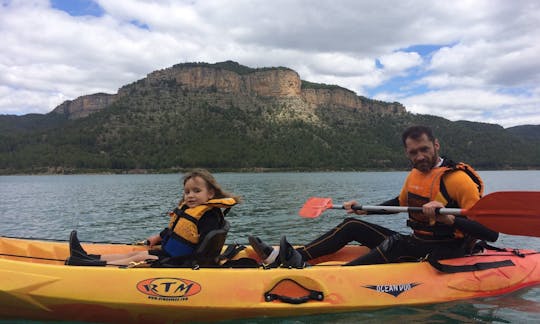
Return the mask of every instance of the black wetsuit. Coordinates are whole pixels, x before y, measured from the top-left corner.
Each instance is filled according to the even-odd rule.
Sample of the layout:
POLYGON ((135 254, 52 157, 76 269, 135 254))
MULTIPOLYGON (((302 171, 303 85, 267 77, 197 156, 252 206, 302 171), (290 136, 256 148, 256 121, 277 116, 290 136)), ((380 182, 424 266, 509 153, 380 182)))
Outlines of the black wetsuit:
MULTIPOLYGON (((397 262, 414 261, 425 257, 429 254, 435 253, 437 258, 446 258, 463 256, 471 251, 471 240, 479 239, 494 242, 498 237, 498 232, 493 231, 474 221, 456 215, 453 227, 467 234, 464 238, 460 239, 437 240, 425 238, 414 235, 404 235, 384 227, 351 217, 346 219, 334 228, 308 244, 297 249, 305 261, 335 252, 351 242, 355 241, 371 249, 369 253, 349 262, 345 265, 353 265, 376 264, 397 262)), ((380 204, 385 205, 399 206, 399 199, 395 198, 380 204)))

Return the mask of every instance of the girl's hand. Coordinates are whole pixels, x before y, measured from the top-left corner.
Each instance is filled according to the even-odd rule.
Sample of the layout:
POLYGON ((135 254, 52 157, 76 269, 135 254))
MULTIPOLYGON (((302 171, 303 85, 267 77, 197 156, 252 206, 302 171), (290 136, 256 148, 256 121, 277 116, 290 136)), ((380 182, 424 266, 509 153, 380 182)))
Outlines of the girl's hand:
POLYGON ((363 215, 367 214, 367 212, 362 210, 353 210, 352 207, 356 205, 358 205, 357 201, 351 200, 353 201, 349 201, 342 204, 344 208, 349 214, 354 213, 358 215, 363 215))
POLYGON ((158 235, 152 235, 154 236, 150 236, 147 240, 149 244, 150 247, 152 247, 159 244, 161 241, 162 240, 160 236, 158 235))

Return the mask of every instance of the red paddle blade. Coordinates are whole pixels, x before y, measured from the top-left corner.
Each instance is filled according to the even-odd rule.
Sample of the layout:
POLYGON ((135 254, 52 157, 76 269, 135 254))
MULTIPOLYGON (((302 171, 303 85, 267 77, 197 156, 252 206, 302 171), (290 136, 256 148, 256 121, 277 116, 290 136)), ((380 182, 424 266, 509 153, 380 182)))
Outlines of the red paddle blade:
POLYGON ((471 209, 464 211, 464 214, 470 218, 494 230, 508 234, 540 237, 540 192, 530 191, 508 191, 506 192, 495 192, 485 196, 474 205, 471 209))
POLYGON ((300 216, 306 218, 315 218, 321 215, 321 213, 328 209, 332 207, 332 199, 330 198, 310 197, 306 202, 300 210, 299 213, 300 216))

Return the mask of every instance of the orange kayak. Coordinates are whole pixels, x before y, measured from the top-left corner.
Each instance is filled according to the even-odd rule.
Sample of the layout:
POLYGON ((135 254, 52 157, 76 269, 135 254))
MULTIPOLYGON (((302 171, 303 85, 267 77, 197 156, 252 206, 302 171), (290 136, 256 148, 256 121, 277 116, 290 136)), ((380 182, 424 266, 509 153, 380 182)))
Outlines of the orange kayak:
MULTIPOLYGON (((366 252, 362 246, 347 246, 335 254, 314 261, 312 266, 304 269, 224 268, 134 268, 69 266, 63 265, 68 253, 68 242, 0 237, 0 318, 47 320, 61 320, 115 323, 173 323, 224 320, 259 317, 278 317, 369 310, 386 307, 431 304, 505 294, 540 283, 540 253, 526 250, 485 251, 473 256, 439 261, 442 265, 457 266, 460 272, 453 273, 441 272, 427 262, 341 267, 342 263, 366 252)), ((100 254, 128 252, 147 248, 134 245, 83 243, 83 247, 90 253, 100 254)), ((249 247, 239 253, 235 258, 257 258, 249 247)))

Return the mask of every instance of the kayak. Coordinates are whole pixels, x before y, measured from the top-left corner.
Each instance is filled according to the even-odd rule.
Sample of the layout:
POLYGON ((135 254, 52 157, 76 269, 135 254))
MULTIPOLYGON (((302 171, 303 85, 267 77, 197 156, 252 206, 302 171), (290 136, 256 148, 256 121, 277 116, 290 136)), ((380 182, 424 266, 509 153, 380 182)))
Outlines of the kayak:
MULTIPOLYGON (((429 262, 410 262, 406 263, 341 267, 343 263, 367 252, 367 248, 350 244, 334 254, 310 261, 312 266, 302 269, 276 268, 179 268, 66 266, 64 262, 69 253, 68 242, 20 238, 0 237, 0 319, 62 320, 105 323, 172 323, 226 320, 260 317, 280 317, 369 310, 387 307, 421 305, 500 295, 540 283, 540 255, 537 251, 508 249, 486 250, 474 255, 448 260, 440 260, 438 264, 450 269, 439 270, 429 262)), ((147 249, 146 245, 83 243, 84 250, 94 254, 123 253, 147 249)), ((239 260, 246 258, 257 259, 256 253, 247 246, 232 259, 239 260)))

